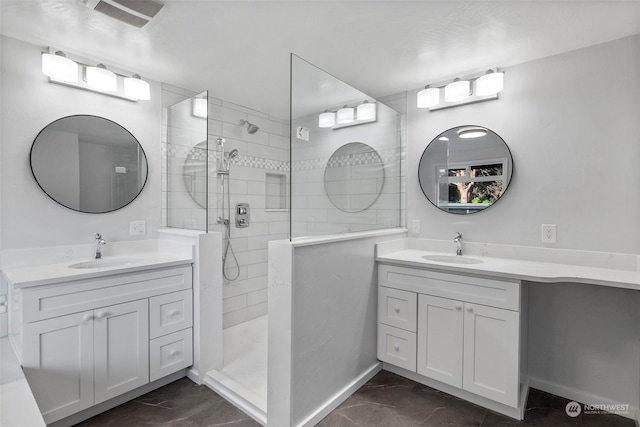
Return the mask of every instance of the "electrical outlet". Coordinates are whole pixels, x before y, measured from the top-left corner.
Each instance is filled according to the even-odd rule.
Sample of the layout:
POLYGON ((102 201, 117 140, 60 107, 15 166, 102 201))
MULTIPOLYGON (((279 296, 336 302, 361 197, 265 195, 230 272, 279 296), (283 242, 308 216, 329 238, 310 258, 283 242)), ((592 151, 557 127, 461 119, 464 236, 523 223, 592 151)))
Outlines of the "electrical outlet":
POLYGON ((141 220, 143 221, 130 221, 130 235, 132 236, 136 236, 145 235, 146 233, 146 221, 141 220))
POLYGON ((541 237, 542 243, 552 243, 552 244, 556 243, 557 239, 556 225, 554 224, 542 224, 541 231, 542 231, 542 235, 541 237))
POLYGON ((414 234, 419 234, 421 229, 421 224, 420 220, 412 220, 411 225, 411 233, 414 234))

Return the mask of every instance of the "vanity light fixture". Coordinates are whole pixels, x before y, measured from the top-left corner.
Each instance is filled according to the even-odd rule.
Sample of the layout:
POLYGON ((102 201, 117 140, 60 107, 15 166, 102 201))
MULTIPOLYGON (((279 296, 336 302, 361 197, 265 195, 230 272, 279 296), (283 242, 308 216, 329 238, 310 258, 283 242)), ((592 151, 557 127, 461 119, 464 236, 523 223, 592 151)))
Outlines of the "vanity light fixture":
POLYGON ((150 87, 149 83, 141 79, 141 77, 137 74, 135 74, 131 77, 124 77, 124 93, 128 96, 141 100, 150 100, 150 87))
POLYGON ((52 78, 67 82, 78 82, 78 64, 72 60, 67 58, 65 54, 61 51, 57 51, 54 53, 46 53, 42 55, 42 72, 49 77, 52 78))
POLYGON ((337 111, 336 118, 336 123, 339 124, 348 124, 354 121, 355 118, 354 113, 354 108, 349 107, 345 105, 345 106, 337 111))
POLYGON ((145 100, 150 100, 150 87, 149 83, 141 79, 139 75, 123 71, 116 70, 110 66, 111 70, 101 63, 96 66, 88 65, 91 61, 77 56, 70 58, 60 50, 49 47, 49 52, 42 53, 42 73, 49 77, 49 82, 73 87, 100 93, 132 101, 145 100))
POLYGON ((445 102, 454 102, 461 101, 467 98, 471 95, 470 88, 470 82, 467 80, 461 80, 457 77, 453 82, 446 85, 445 88, 445 102))
POLYGON ((440 89, 429 85, 428 85, 417 94, 417 108, 427 108, 432 107, 440 103, 440 89))
POLYGON ((487 134, 487 130, 483 128, 477 127, 472 127, 468 128, 458 129, 457 133, 460 139, 466 139, 477 138, 485 136, 487 134))
POLYGON ((502 91, 504 87, 504 72, 500 71, 496 68, 492 68, 485 73, 453 79, 453 82, 444 82, 437 84, 428 85, 417 93, 417 108, 427 108, 431 111, 489 100, 498 99, 498 93, 502 91), (444 90, 444 97, 440 94, 444 90))
POLYGON ((336 123, 336 114, 337 113, 326 110, 325 111, 319 115, 318 122, 318 126, 321 128, 333 127, 336 123))
POLYGON ((326 110, 318 116, 318 128, 329 128, 338 129, 345 127, 368 123, 375 122, 377 119, 377 103, 374 101, 365 100, 365 101, 353 107, 346 105, 336 111, 326 110))
POLYGON ((88 85, 96 89, 104 91, 113 92, 117 91, 117 78, 115 73, 106 69, 105 64, 99 64, 94 67, 85 67, 86 77, 86 81, 88 85))

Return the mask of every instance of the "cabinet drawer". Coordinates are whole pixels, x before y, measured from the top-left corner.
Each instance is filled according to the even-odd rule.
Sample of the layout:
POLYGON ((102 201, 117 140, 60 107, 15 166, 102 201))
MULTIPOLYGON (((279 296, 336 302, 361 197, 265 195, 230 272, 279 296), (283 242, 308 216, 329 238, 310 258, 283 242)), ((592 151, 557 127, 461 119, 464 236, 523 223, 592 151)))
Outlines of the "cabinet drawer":
POLYGON ((445 273, 423 269, 402 267, 382 264, 379 267, 379 285, 394 288, 467 302, 471 302, 489 306, 517 311, 520 311, 520 281, 511 281, 449 273, 445 273))
POLYGON ((192 290, 186 290, 158 296, 150 298, 150 338, 152 339, 187 328, 192 327, 192 290))
POLYGON ((177 332, 154 339, 149 342, 150 350, 150 381, 154 381, 182 369, 192 365, 193 361, 193 345, 192 328, 188 328, 177 332))
POLYGON ((416 334, 412 332, 382 324, 378 324, 378 338, 377 347, 378 359, 414 372, 416 371, 416 334))
POLYGON ((107 276, 71 281, 59 284, 38 287, 23 290, 22 294, 23 306, 23 323, 31 322, 102 307, 168 293, 192 287, 192 269, 191 264, 183 267, 175 267, 116 274, 107 276))
POLYGON ((379 287, 378 300, 378 321, 387 325, 407 330, 412 332, 416 332, 417 311, 417 294, 413 292, 404 291, 396 289, 383 287, 379 287))

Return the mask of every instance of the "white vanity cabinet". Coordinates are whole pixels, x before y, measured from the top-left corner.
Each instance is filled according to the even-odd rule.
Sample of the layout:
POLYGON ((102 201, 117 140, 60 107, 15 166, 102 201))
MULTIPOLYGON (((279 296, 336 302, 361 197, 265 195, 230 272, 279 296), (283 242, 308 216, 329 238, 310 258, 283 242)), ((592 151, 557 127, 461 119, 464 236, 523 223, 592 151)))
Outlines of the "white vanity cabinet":
POLYGON ((521 362, 520 351, 525 335, 521 320, 521 282, 509 281, 391 265, 379 264, 379 295, 378 358, 387 363, 417 374, 417 379, 424 378, 436 380, 427 384, 436 387, 446 383, 445 391, 459 389, 465 391, 462 397, 474 395, 514 408, 520 405, 521 362))
POLYGON ((13 290, 13 301, 18 303, 15 313, 12 338, 21 356, 23 369, 47 425, 136 389, 191 365, 193 360, 192 343, 192 270, 189 264, 179 267, 161 268, 23 288, 13 290))

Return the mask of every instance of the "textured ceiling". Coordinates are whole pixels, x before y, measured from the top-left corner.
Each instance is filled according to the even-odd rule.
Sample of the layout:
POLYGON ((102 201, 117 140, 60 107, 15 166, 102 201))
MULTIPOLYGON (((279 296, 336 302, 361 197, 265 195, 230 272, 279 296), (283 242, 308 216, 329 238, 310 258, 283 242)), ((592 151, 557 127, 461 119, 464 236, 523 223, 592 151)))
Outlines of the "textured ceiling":
POLYGON ((80 0, 0 0, 1 33, 45 47, 53 46, 135 72, 152 79, 199 91, 208 89, 212 95, 284 118, 289 116, 289 54, 294 53, 374 97, 395 93, 462 74, 474 73, 494 66, 503 67, 640 33, 640 0, 624 1, 375 1, 371 0, 351 1, 204 1, 170 0, 152 23, 143 29, 128 26, 89 9, 80 0))

